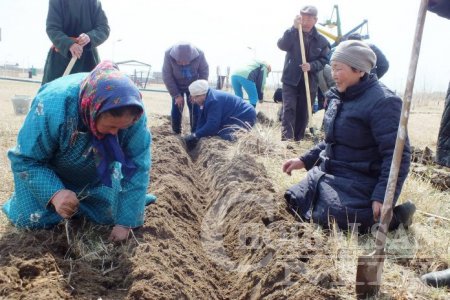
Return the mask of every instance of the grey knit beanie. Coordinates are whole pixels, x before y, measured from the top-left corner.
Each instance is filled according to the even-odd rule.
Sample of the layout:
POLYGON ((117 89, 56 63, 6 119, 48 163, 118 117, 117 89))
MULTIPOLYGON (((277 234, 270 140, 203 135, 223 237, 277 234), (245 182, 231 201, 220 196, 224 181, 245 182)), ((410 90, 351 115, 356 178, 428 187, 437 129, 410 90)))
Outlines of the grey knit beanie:
POLYGON ((361 41, 355 40, 348 40, 340 43, 336 48, 331 57, 331 61, 335 61, 343 63, 358 70, 362 71, 366 73, 370 73, 371 69, 375 66, 376 62, 376 55, 367 44, 361 41))

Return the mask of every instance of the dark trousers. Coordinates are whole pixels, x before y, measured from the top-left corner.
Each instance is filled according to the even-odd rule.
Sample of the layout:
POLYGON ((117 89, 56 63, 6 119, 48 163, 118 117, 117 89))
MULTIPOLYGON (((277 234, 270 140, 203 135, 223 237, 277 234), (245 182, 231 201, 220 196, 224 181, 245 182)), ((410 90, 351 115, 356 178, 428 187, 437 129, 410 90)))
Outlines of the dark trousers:
POLYGON ((450 167, 450 81, 449 83, 445 103, 444 110, 442 116, 439 132, 437 145, 436 156, 436 161, 439 165, 450 167))
MULTIPOLYGON (((190 121, 191 133, 195 133, 198 118, 199 114, 199 109, 198 105, 194 105, 189 99, 190 95, 188 91, 181 94, 185 100, 185 104, 187 104, 189 111, 189 117, 190 121)), ((172 99, 171 120, 173 133, 180 134, 182 129, 181 124, 182 118, 182 114, 184 107, 181 109, 175 104, 175 100, 173 97, 172 99)))
MULTIPOLYGON (((301 80, 298 86, 294 86, 283 84, 282 89, 283 108, 282 115, 282 140, 293 140, 298 141, 304 138, 305 130, 308 123, 308 118, 306 90, 305 85, 303 80, 301 80)), ((314 101, 315 96, 315 92, 311 94, 311 101, 314 101)), ((312 108, 313 103, 311 103, 312 108)))
POLYGON ((221 90, 224 86, 226 76, 218 75, 217 77, 217 81, 216 88, 217 90, 221 90))

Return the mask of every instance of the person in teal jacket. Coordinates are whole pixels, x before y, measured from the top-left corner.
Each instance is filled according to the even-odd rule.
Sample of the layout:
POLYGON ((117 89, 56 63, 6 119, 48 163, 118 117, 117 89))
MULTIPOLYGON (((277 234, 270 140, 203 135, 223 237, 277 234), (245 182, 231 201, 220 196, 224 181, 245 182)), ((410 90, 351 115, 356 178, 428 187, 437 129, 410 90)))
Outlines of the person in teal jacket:
POLYGON ((15 184, 15 190, 11 197, 3 206, 3 211, 14 225, 21 228, 50 228, 59 223, 76 215, 83 216, 99 224, 114 225, 109 238, 113 242, 127 239, 131 229, 143 225, 145 205, 155 200, 154 196, 146 194, 149 183, 151 135, 148 127, 140 92, 133 82, 110 61, 101 62, 91 73, 79 73, 63 77, 41 87, 33 101, 29 112, 18 135, 16 146, 8 152, 15 184))
POLYGON ((250 103, 254 108, 259 100, 263 101, 263 95, 266 79, 271 70, 271 66, 266 62, 257 60, 253 60, 252 62, 241 68, 234 71, 231 77, 231 81, 234 92, 238 97, 243 98, 243 88, 248 96, 250 103))
POLYGON ((100 61, 97 47, 107 40, 110 33, 110 29, 106 15, 103 11, 100 0, 79 0, 75 1, 61 0, 49 0, 49 6, 46 24, 46 31, 48 36, 53 44, 48 53, 44 69, 42 84, 44 84, 62 76, 73 55, 78 58, 70 73, 87 72, 92 71, 100 61))

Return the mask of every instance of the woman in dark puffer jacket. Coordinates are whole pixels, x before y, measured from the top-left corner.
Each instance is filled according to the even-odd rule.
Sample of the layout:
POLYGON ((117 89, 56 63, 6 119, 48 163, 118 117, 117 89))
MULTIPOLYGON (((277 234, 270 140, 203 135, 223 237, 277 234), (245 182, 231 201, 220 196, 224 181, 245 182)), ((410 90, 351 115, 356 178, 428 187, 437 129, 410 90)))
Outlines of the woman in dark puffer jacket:
MULTIPOLYGON (((336 87, 331 89, 327 96, 329 100, 329 107, 324 118, 325 140, 300 157, 288 160, 283 165, 283 171, 290 175, 292 170, 305 168, 308 170, 306 178, 286 191, 285 197, 289 205, 303 218, 327 226, 334 220, 340 228, 345 229, 355 226, 361 232, 367 232, 379 219, 390 170, 399 122, 402 103, 401 99, 379 82, 375 76, 369 74, 376 62, 375 54, 365 42, 351 40, 343 42, 337 47, 331 59, 332 72, 336 87)), ((394 208, 394 215, 389 229, 396 229, 402 223, 406 228, 411 222, 415 207, 410 201, 394 208)), ((407 141, 402 157, 394 199, 395 204, 408 173, 410 162, 410 147, 407 141)))

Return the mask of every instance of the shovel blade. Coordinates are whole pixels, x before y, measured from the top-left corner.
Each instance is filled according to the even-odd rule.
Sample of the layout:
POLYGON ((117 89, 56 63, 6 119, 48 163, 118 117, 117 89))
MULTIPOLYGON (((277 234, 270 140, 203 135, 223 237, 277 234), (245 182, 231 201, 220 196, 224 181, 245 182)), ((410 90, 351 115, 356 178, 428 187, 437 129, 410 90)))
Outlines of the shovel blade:
POLYGON ((359 256, 358 261, 356 277, 356 291, 357 299, 366 299, 374 296, 378 294, 380 288, 381 282, 381 276, 384 259, 384 255, 378 255, 370 254, 372 255, 359 256))

